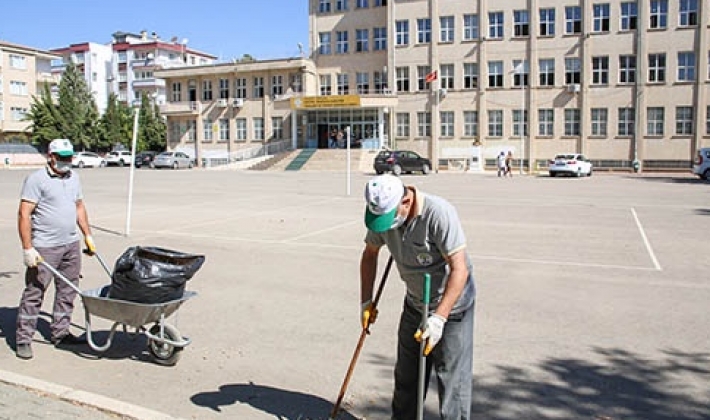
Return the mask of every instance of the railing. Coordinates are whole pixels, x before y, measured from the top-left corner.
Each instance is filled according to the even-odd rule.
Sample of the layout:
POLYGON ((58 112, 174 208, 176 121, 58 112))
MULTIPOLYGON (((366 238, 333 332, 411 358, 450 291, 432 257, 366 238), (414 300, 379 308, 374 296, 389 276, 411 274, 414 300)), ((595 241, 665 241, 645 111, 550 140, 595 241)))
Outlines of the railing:
POLYGON ((274 141, 266 144, 237 150, 229 153, 228 157, 226 153, 209 157, 202 158, 203 166, 208 167, 212 167, 226 165, 230 163, 243 161, 276 154, 286 151, 291 149, 291 142, 290 138, 285 140, 274 141))

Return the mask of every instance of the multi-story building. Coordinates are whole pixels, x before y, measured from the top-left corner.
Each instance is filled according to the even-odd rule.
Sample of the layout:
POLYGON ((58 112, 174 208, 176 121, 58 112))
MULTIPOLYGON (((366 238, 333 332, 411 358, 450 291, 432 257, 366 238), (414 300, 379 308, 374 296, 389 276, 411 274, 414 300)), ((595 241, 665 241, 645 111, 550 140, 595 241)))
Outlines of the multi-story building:
POLYGON ((57 80, 53 76, 51 70, 51 61, 58 57, 47 51, 39 50, 31 47, 0 41, 0 143, 13 142, 22 143, 28 140, 26 132, 31 122, 25 120, 25 115, 29 112, 33 96, 41 92, 44 83, 56 84, 57 80))

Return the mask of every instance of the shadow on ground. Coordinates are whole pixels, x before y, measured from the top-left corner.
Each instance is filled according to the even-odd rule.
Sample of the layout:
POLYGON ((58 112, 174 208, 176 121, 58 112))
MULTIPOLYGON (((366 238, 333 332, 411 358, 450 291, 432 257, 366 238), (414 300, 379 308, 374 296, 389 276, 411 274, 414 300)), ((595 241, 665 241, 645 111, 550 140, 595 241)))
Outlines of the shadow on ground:
POLYGON ((710 183, 704 180, 697 177, 685 175, 678 175, 656 176, 638 176, 629 175, 624 178, 642 181, 653 182, 671 183, 678 184, 689 184, 706 185, 710 185, 710 183))

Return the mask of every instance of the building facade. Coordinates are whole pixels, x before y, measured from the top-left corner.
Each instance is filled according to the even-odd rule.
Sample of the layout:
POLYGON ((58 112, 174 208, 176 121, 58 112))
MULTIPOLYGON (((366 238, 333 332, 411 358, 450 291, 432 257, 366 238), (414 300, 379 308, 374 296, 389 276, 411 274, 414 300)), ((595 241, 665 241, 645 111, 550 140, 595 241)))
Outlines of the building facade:
POLYGON ((25 116, 30 110, 32 97, 41 92, 44 82, 56 86, 57 80, 51 73, 51 62, 58 57, 48 52, 29 47, 0 41, 0 142, 27 143, 28 139, 26 131, 30 125, 30 121, 24 121, 25 116))

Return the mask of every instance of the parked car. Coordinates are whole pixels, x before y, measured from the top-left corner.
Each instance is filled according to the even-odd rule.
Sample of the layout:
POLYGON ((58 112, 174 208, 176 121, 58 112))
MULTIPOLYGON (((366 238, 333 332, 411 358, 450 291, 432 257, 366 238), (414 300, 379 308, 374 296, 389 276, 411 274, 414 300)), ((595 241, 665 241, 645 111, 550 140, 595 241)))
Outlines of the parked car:
POLYGON ((149 167, 153 168, 153 161, 158 152, 151 151, 143 151, 136 154, 134 164, 137 169, 143 166, 149 167))
POLYGON ((584 176, 592 176, 593 169, 591 161, 581 154, 571 153, 557 154, 554 159, 550 160, 548 169, 550 177, 554 177, 560 174, 567 174, 579 177, 584 176))
POLYGON ((112 165, 123 166, 127 164, 131 161, 131 151, 113 151, 106 155, 106 161, 107 165, 112 165))
POLYGON ((194 164, 192 158, 186 154, 182 152, 162 152, 155 157, 153 161, 153 167, 157 169, 160 168, 170 168, 174 169, 183 168, 192 168, 194 164))
POLYGON ((91 152, 78 152, 73 155, 72 161, 72 166, 80 168, 89 167, 106 167, 106 160, 102 157, 95 153, 91 152))
POLYGON ((693 169, 693 173, 702 179, 710 181, 710 148, 702 148, 697 151, 696 158, 694 162, 693 169))
POLYGON ((416 171, 420 171, 425 175, 430 173, 431 167, 431 163, 429 159, 422 157, 415 152, 406 150, 394 151, 383 150, 379 152, 374 161, 374 169, 377 174, 381 174, 387 172, 391 172, 398 177, 402 172, 409 173, 416 171))

